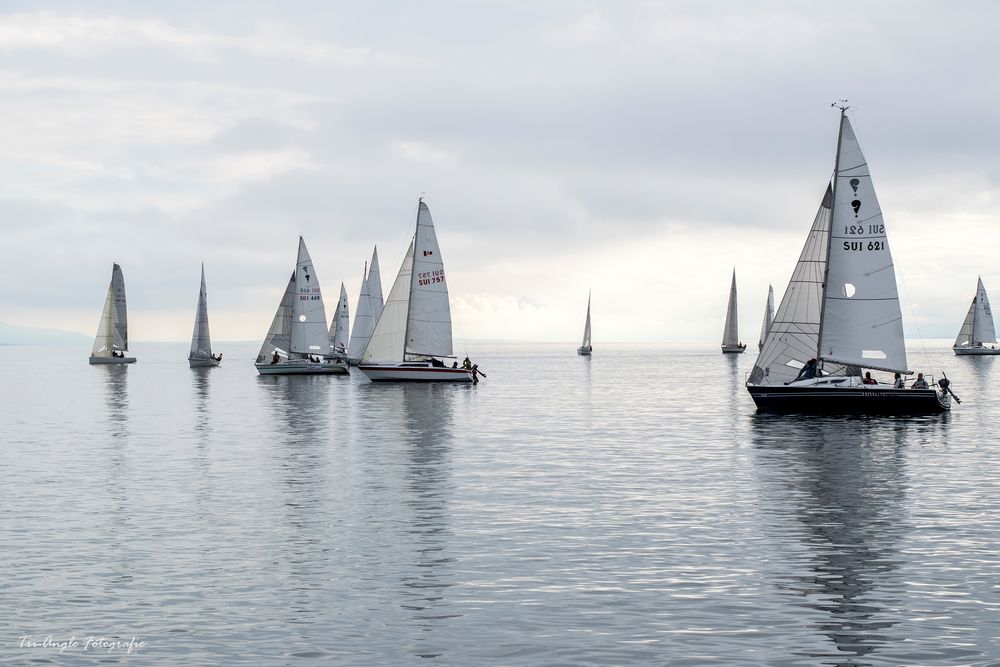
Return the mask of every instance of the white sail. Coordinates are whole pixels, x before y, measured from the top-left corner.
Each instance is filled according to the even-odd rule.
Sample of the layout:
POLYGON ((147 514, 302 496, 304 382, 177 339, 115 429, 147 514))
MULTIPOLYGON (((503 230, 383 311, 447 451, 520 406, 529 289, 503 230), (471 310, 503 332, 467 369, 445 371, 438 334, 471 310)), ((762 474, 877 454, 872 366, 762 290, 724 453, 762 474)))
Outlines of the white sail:
POLYGON ((959 333, 954 343, 953 347, 964 347, 972 345, 974 338, 974 324, 976 316, 977 304, 977 298, 973 297, 968 312, 964 320, 959 333))
POLYGON ((588 293, 588 302, 585 325, 582 344, 582 348, 589 348, 591 345, 591 317, 590 312, 591 300, 590 293, 588 293))
POLYGON ((345 353, 348 348, 348 339, 350 327, 349 320, 349 307, 347 294, 343 283, 341 283, 340 298, 331 322, 329 334, 329 342, 330 346, 335 353, 345 353))
POLYGON ((750 384, 783 384, 794 380, 805 363, 817 356, 820 319, 832 199, 832 192, 829 184, 789 282, 777 309, 749 380, 750 384))
POLYGON ((348 358, 352 360, 358 360, 362 357, 375 325, 375 320, 372 315, 371 308, 371 302, 367 277, 363 274, 361 284, 361 289, 357 303, 353 328, 351 332, 348 349, 348 358))
POLYGON ((365 362, 398 363, 404 360, 406 333, 414 255, 414 242, 411 241, 396 278, 361 359, 365 362))
POLYGON ((974 345, 982 345, 985 343, 991 343, 997 340, 994 322, 988 297, 984 286, 980 277, 977 287, 973 342, 974 345))
POLYGON ((834 186, 834 195, 819 350, 821 359, 855 366, 898 372, 907 372, 902 320, 893 264, 882 215, 867 164, 849 119, 842 114, 834 186))
POLYGON ((738 333, 737 296, 735 269, 733 270, 732 280, 730 294, 727 311, 724 329, 723 346, 734 347, 740 344, 738 333))
POLYGON ((268 361, 276 351, 283 356, 288 356, 291 345, 291 338, 293 301, 295 297, 296 274, 294 271, 291 275, 285 291, 280 301, 269 329, 258 355, 257 362, 268 361))
POLYGON ((329 355, 328 330, 320 285, 304 240, 300 236, 296 269, 296 295, 293 301, 290 352, 301 355, 329 355))
POLYGON ((201 279, 197 309, 189 356, 189 359, 211 359, 212 355, 207 308, 207 296, 204 269, 204 264, 201 266, 201 279))
POLYGON ((774 315, 774 299, 773 288, 770 284, 767 298, 763 323, 759 340, 759 348, 763 348, 764 342, 766 340, 774 315))
POLYGON ((369 297, 371 301, 370 310, 374 322, 378 319, 384 304, 377 250, 377 245, 373 251, 370 267, 367 276, 369 292, 369 297))
POLYGON ((451 356, 453 351, 452 340, 452 328, 449 297, 443 261, 429 209, 421 200, 418 210, 417 227, 414 243, 413 264, 409 310, 407 326, 406 353, 418 355, 451 356))
POLYGON ((123 274, 119 265, 116 262, 113 266, 113 271, 92 352, 92 356, 99 357, 111 357, 113 351, 126 351, 128 347, 127 316, 127 307, 123 274))

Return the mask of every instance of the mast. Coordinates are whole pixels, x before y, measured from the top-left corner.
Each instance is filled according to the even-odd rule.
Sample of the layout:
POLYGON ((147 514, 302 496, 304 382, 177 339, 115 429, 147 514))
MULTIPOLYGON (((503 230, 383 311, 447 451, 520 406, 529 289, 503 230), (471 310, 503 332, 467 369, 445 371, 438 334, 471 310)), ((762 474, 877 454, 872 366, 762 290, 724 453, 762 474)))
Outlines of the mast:
POLYGON ((833 235, 833 223, 838 179, 840 156, 843 133, 843 124, 846 112, 850 108, 847 104, 847 100, 837 100, 829 106, 841 109, 838 132, 838 138, 833 176, 832 195, 830 205, 830 228, 828 233, 826 253, 825 258, 823 283, 821 287, 821 302, 817 340, 816 360, 822 361, 820 345, 822 341, 826 307, 826 298, 829 275, 829 261, 833 235))
POLYGON ((406 361, 407 357, 407 348, 411 309, 412 309, 413 295, 414 290, 413 285, 415 278, 415 273, 414 271, 416 254, 417 250, 415 246, 419 230, 420 206, 422 203, 423 196, 418 197, 418 208, 415 221, 414 244, 414 250, 411 259, 411 267, 410 285, 407 303, 407 313, 404 327, 403 348, 403 357, 402 361, 406 361))

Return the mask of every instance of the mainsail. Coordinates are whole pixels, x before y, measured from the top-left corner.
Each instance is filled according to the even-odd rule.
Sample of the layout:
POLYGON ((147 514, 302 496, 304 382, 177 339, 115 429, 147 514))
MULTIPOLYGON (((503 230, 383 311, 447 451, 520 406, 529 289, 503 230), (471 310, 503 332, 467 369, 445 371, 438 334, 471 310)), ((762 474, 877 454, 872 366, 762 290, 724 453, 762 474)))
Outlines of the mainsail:
POLYGON ((831 213, 832 191, 828 185, 797 263, 773 319, 749 380, 750 384, 783 384, 794 380, 805 363, 817 356, 820 316, 831 213))
POLYGON ((768 294, 765 308, 765 312, 759 342, 759 348, 763 348, 764 343, 767 337, 774 315, 774 301, 773 286, 769 285, 768 294))
POLYGON ((296 269, 296 295, 293 301, 290 352, 301 355, 329 355, 328 330, 320 285, 304 240, 300 236, 296 269))
POLYGON ((587 348, 591 347, 591 321, 590 308, 591 302, 590 293, 588 293, 588 302, 585 325, 582 344, 582 347, 587 348))
POLYGON ((329 342, 333 352, 343 354, 348 348, 348 337, 350 328, 349 323, 349 307, 347 294, 343 282, 341 285, 339 302, 334 314, 329 333, 330 337, 329 342))
POLYGON ((737 347, 740 343, 738 333, 737 298, 737 294, 735 272, 735 268, 733 273, 729 300, 726 317, 722 345, 728 347, 737 347))
POLYGON ((204 264, 201 266, 201 279, 196 316, 189 355, 189 359, 211 359, 212 355, 207 308, 207 296, 204 269, 204 264))
POLYGON ((128 350, 127 308, 123 273, 118 263, 113 263, 113 271, 92 352, 92 356, 99 357, 111 357, 113 351, 124 351, 128 350))
POLYGON ((907 372, 902 320, 893 263, 886 235, 884 222, 867 164, 849 119, 842 113, 833 190, 834 194, 819 346, 820 359, 855 366, 895 372, 907 372))

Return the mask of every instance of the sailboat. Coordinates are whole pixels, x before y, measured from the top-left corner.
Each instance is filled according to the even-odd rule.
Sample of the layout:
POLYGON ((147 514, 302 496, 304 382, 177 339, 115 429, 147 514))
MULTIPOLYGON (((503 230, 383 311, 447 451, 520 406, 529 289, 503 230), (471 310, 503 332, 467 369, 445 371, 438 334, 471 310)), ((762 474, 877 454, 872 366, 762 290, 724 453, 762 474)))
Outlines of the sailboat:
POLYGON ((932 388, 895 388, 893 384, 864 384, 861 378, 862 368, 909 375, 895 274, 881 211, 866 161, 843 105, 841 110, 835 168, 793 273, 746 386, 759 411, 803 413, 924 414, 949 410, 952 398, 946 377, 938 382, 941 392, 932 388))
POLYGON ((255 363, 258 372, 263 375, 288 374, 345 374, 349 372, 346 363, 328 359, 330 353, 328 332, 321 290, 312 262, 304 241, 300 235, 295 269, 292 273, 255 363))
POLYGON ((588 294, 588 303, 582 345, 577 350, 577 354, 584 356, 591 356, 592 352, 591 337, 591 327, 590 304, 591 300, 589 291, 588 294))
POLYGON ((221 354, 217 357, 212 354, 207 308, 207 296, 204 269, 204 264, 201 266, 201 279, 197 309, 189 356, 189 367, 215 367, 221 363, 221 354))
POLYGON ((449 298, 443 260, 428 206, 421 199, 418 203, 416 229, 403 261, 358 367, 371 381, 431 381, 474 382, 476 370, 469 368, 446 367, 441 359, 452 357, 452 329, 449 298))
POLYGON ((743 353, 746 348, 745 344, 740 343, 738 333, 737 296, 735 269, 733 271, 730 293, 724 329, 724 334, 721 348, 723 353, 743 353))
POLYGON ((761 334, 759 340, 759 349, 762 349, 768 333, 770 329, 771 323, 774 317, 774 301, 773 286, 769 285, 768 294, 766 304, 764 318, 762 325, 761 334))
POLYGON ((978 282, 976 294, 971 303, 969 310, 954 344, 953 349, 956 355, 993 355, 1000 354, 1000 349, 997 345, 997 338, 989 300, 980 276, 978 282))
POLYGON ((136 362, 136 358, 124 356, 128 349, 127 305, 123 274, 119 265, 114 262, 112 275, 96 337, 89 360, 89 364, 124 364, 136 362))
POLYGON ((349 317, 349 307, 347 294, 343 283, 341 283, 340 296, 329 330, 329 343, 331 350, 331 356, 342 359, 346 359, 348 347, 349 317))
POLYGON ((351 332, 347 355, 350 364, 355 365, 360 361, 383 307, 383 298, 377 252, 377 246, 373 252, 370 266, 366 263, 362 278, 361 289, 356 307, 354 326, 351 332))

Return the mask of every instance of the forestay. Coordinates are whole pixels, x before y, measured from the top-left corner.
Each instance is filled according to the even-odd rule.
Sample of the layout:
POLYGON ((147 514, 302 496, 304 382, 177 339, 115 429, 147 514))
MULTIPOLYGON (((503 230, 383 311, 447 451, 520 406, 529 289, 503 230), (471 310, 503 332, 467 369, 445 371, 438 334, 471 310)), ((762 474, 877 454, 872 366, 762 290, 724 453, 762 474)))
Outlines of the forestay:
POLYGON ((211 359, 212 355, 207 308, 207 295, 204 268, 202 263, 200 289, 195 321, 190 350, 189 359, 211 359))

